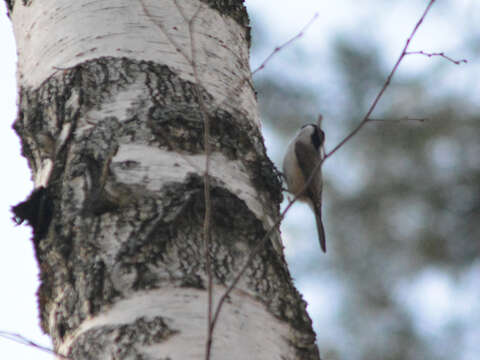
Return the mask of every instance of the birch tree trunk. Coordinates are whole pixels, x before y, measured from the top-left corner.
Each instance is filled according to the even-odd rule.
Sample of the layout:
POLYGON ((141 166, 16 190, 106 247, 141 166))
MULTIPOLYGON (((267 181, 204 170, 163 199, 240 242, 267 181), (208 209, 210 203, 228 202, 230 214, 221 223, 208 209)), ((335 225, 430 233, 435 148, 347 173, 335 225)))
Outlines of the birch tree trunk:
MULTIPOLYGON (((255 245, 262 239, 278 217, 281 188, 273 166, 266 156, 249 66, 249 36, 248 18, 242 1, 182 0, 7 0, 18 49, 19 112, 14 126, 22 141, 24 155, 28 160, 36 187, 27 201, 15 207, 17 221, 28 220, 34 231, 33 239, 42 279, 38 294, 42 329, 52 337, 55 351, 72 359, 204 359, 207 328, 207 278, 204 245, 205 121, 209 119, 211 223, 210 253, 215 300, 225 291, 255 245)), ((223 307, 214 332, 212 359, 319 359, 313 329, 303 300, 293 285, 282 252, 277 230, 254 259, 223 307)))

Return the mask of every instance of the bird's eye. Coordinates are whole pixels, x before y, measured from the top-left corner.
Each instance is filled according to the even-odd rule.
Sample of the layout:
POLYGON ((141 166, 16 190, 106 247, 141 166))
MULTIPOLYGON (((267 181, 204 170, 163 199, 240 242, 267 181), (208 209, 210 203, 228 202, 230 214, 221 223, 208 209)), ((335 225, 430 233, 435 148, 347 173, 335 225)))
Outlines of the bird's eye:
POLYGON ((318 128, 319 136, 321 143, 323 143, 325 139, 325 134, 323 130, 319 129, 318 128))

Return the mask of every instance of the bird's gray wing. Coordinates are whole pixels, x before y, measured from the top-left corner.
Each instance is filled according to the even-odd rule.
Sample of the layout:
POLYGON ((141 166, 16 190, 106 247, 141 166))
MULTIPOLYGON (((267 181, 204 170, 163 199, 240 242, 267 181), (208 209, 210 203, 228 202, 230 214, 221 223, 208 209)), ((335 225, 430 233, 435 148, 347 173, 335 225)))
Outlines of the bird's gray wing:
MULTIPOLYGON (((323 186, 320 166, 317 170, 317 176, 314 177, 306 190, 306 194, 309 198, 314 211, 320 245, 323 252, 326 252, 326 246, 325 233, 322 220, 322 212, 321 208, 322 202, 322 188, 323 186)), ((306 181, 308 181, 316 166, 321 160, 321 158, 314 148, 298 141, 295 145, 295 151, 298 163, 306 181)))

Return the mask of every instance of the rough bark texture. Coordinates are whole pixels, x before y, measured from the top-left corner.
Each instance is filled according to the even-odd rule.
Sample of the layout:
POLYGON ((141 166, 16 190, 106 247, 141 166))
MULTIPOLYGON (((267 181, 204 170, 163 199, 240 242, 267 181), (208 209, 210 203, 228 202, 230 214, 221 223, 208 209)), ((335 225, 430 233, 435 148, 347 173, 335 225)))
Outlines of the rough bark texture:
MULTIPOLYGON (((120 359, 177 358, 168 350, 151 347, 165 343, 186 331, 164 307, 153 316, 142 304, 178 292, 180 298, 199 298, 201 316, 206 316, 206 280, 202 233, 205 209, 203 190, 204 132, 203 116, 194 83, 163 63, 124 57, 100 56, 68 68, 59 68, 36 87, 27 86, 20 73, 19 114, 14 126, 22 140, 24 156, 28 159, 37 187, 31 198, 21 209, 34 229, 34 242, 40 270, 41 283, 38 293, 42 329, 52 337, 56 349, 74 359, 89 359, 110 354, 120 359), (130 311, 136 314, 127 321, 123 316, 130 311), (123 312, 117 310, 124 303, 129 304, 123 312), (172 289, 159 295, 159 289, 172 289)), ((220 294, 231 281, 253 247, 266 233, 279 211, 280 183, 273 166, 266 155, 262 137, 249 112, 217 102, 207 88, 199 84, 199 93, 207 107, 211 128, 211 156, 212 241, 210 250, 216 294, 220 294)), ((290 347, 284 359, 318 359, 314 333, 302 299, 293 285, 283 255, 272 245, 279 240, 276 233, 254 260, 232 297, 232 307, 246 296, 254 309, 265 309, 285 332, 282 341, 290 347)), ((248 39, 247 17, 241 1, 203 1, 213 9, 233 19, 242 26, 248 39)), ((21 5, 6 1, 11 15, 21 5)), ((259 351, 250 358, 266 358, 259 351)), ((200 320, 205 323, 200 338, 205 336, 206 317, 200 320)), ((232 338, 225 345, 237 343, 232 338)), ((229 322, 234 327, 237 319, 229 322)))

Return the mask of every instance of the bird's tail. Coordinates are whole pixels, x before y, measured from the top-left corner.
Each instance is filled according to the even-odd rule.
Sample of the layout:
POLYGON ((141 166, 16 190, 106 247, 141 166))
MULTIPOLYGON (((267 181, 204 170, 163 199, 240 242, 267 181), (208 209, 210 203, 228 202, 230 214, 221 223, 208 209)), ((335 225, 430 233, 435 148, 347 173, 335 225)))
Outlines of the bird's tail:
POLYGON ((322 210, 318 209, 315 212, 315 218, 317 227, 317 231, 320 244, 321 248, 324 253, 326 253, 326 244, 325 233, 321 216, 321 211, 322 210))

